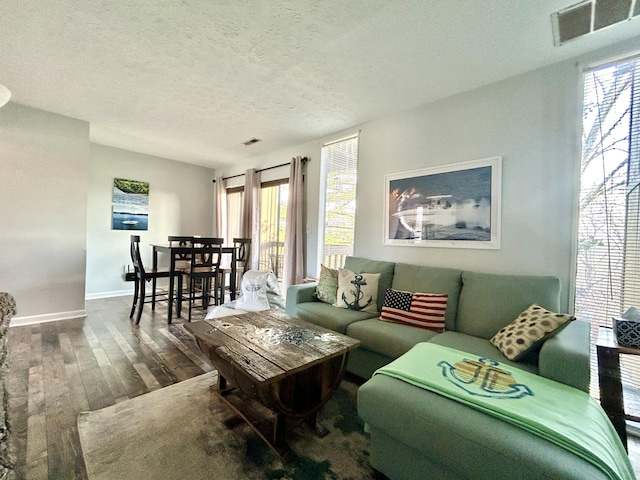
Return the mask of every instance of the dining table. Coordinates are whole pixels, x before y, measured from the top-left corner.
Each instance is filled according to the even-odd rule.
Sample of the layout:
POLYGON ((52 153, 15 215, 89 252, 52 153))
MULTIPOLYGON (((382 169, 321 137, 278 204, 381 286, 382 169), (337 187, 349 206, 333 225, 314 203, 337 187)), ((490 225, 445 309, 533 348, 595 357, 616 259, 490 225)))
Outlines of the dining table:
MULTIPOLYGON (((173 304, 175 296, 174 290, 175 282, 173 273, 176 272, 176 261, 184 259, 192 253, 199 251, 197 246, 173 244, 166 243, 164 244, 151 244, 153 251, 153 268, 157 270, 159 253, 168 254, 170 263, 169 267, 171 274, 169 277, 168 322, 170 324, 173 317, 173 304)), ((235 300, 236 294, 236 274, 237 268, 236 264, 237 254, 237 247, 229 246, 222 246, 222 254, 231 254, 230 277, 229 281, 230 297, 231 301, 235 300)), ((178 300, 176 311, 178 318, 181 314, 182 292, 178 292, 178 300)))

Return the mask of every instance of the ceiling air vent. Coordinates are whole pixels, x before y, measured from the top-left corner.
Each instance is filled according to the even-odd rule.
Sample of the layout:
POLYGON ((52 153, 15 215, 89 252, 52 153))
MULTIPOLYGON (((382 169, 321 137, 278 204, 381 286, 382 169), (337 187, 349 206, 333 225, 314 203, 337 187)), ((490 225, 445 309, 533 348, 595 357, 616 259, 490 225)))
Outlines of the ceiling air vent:
POLYGON ((640 0, 586 0, 551 15, 554 31, 554 41, 556 46, 562 45, 572 40, 596 31, 631 19, 640 14, 640 0))
POLYGON ((254 137, 247 141, 246 141, 242 143, 246 146, 249 146, 259 142, 262 141, 259 139, 254 137))

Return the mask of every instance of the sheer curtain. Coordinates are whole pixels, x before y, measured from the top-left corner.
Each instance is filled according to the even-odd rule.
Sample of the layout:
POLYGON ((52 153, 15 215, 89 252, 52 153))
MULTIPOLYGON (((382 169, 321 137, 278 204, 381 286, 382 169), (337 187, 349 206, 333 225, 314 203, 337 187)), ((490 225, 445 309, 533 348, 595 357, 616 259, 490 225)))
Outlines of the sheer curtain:
POLYGON ((251 258, 249 260, 249 269, 255 270, 259 268, 260 240, 260 180, 260 173, 254 169, 247 169, 245 173, 245 180, 243 202, 242 225, 242 237, 252 238, 251 258))
POLYGON ((289 180, 289 194, 287 208, 284 253, 283 284, 283 294, 290 285, 302 283, 304 275, 303 240, 303 165, 302 156, 292 158, 291 162, 289 180))
POLYGON ((226 243, 230 243, 231 239, 226 239, 227 229, 227 213, 226 190, 226 180, 221 176, 216 178, 215 185, 215 209, 216 219, 214 236, 225 238, 226 243))

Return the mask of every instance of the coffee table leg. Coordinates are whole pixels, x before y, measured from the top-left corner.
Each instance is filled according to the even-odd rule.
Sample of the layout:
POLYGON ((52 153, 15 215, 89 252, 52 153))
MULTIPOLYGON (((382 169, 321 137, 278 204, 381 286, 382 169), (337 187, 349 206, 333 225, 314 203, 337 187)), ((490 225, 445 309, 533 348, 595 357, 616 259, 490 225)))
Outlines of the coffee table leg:
POLYGON ((297 456, 286 443, 285 438, 287 427, 286 415, 276 414, 274 418, 270 416, 264 418, 260 417, 255 417, 248 405, 255 400, 247 399, 242 392, 231 385, 227 386, 225 377, 219 376, 219 386, 217 394, 222 401, 223 401, 235 412, 236 416, 226 420, 224 422, 227 427, 232 428, 239 424, 238 423, 243 421, 256 432, 259 436, 274 453, 284 462, 290 462, 297 456))
POLYGON ((273 451, 277 453, 284 462, 290 462, 297 456, 286 443, 285 439, 287 428, 287 419, 285 415, 276 412, 276 417, 274 423, 274 427, 272 445, 268 441, 267 443, 272 449, 273 451))
POLYGON ((330 431, 323 425, 317 421, 317 412, 312 413, 304 422, 312 429, 316 436, 321 437, 319 438, 326 436, 330 431))
POLYGON ((274 427, 273 444, 277 447, 281 447, 284 443, 285 436, 286 432, 286 418, 284 415, 277 413, 274 423, 274 427))

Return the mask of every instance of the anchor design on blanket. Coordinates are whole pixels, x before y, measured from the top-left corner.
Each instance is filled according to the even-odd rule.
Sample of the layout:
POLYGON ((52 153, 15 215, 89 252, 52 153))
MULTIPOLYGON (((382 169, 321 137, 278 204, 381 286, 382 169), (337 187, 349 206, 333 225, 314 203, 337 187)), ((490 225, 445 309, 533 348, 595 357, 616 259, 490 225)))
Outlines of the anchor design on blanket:
POLYGON ((440 361, 437 365, 441 367, 443 377, 471 395, 494 398, 516 399, 535 395, 529 387, 520 383, 507 371, 499 367, 499 363, 490 359, 484 358, 473 360, 464 358, 461 362, 457 362, 453 365, 445 361, 440 361))

